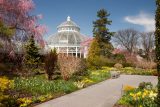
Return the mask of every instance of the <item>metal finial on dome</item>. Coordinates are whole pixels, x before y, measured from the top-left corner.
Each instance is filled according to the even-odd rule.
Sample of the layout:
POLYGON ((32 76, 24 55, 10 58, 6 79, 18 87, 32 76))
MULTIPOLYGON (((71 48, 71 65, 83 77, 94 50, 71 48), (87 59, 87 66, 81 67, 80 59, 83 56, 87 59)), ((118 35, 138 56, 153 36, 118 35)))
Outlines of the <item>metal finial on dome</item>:
POLYGON ((67 21, 71 21, 71 19, 69 15, 67 18, 67 21))

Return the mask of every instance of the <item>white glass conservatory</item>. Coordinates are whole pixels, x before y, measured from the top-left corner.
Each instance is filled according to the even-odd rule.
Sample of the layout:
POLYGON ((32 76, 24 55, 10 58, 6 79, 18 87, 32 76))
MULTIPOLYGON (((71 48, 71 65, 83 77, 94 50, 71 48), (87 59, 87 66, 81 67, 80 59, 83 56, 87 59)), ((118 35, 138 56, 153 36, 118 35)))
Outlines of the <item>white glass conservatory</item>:
POLYGON ((84 57, 84 52, 83 54, 81 50, 82 46, 81 48, 81 43, 87 39, 87 36, 83 35, 80 33, 80 29, 78 25, 77 27, 77 24, 73 22, 69 16, 67 17, 67 21, 64 22, 57 27, 57 33, 54 33, 56 34, 50 36, 48 39, 47 43, 49 48, 52 49, 56 48, 58 54, 59 53, 64 53, 68 55, 73 55, 77 57, 84 57))

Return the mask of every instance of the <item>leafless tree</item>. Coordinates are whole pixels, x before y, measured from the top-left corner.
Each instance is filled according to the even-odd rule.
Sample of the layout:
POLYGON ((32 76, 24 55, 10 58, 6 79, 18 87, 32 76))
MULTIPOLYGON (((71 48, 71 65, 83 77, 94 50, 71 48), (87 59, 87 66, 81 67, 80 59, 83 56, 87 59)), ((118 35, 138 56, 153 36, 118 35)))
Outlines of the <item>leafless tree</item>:
POLYGON ((113 40, 116 44, 121 46, 127 49, 129 53, 131 53, 135 52, 135 50, 137 46, 139 38, 139 32, 133 29, 123 29, 125 30, 120 30, 114 35, 113 40))
POLYGON ((152 60, 152 58, 153 60, 152 55, 155 45, 153 44, 155 44, 154 40, 155 42, 154 36, 154 32, 142 32, 144 33, 140 33, 142 46, 143 49, 146 57, 148 60, 152 60))

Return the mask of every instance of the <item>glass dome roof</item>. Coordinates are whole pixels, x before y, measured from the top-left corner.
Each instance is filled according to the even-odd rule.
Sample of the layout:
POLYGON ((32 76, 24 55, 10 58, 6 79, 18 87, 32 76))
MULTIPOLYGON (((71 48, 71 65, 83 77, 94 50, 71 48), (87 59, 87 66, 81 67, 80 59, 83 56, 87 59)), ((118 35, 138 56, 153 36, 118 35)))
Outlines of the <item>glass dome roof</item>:
POLYGON ((59 32, 55 34, 48 39, 48 44, 51 45, 81 45, 79 44, 87 38, 78 32, 59 32))
POLYGON ((58 32, 53 35, 50 37, 49 36, 47 43, 48 41, 48 45, 60 45, 58 46, 65 45, 80 45, 80 43, 84 41, 84 39, 85 41, 87 37, 83 35, 80 33, 80 29, 77 24, 72 21, 71 20, 69 16, 67 17, 67 21, 64 22, 57 27, 58 32))

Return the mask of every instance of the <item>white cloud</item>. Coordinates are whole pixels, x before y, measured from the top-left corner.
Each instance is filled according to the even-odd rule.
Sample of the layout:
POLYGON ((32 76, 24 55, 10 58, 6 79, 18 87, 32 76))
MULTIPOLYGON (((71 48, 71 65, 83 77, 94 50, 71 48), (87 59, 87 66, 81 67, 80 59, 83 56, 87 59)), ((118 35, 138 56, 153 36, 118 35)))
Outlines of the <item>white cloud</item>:
POLYGON ((144 27, 145 31, 154 31, 155 29, 155 21, 153 16, 149 14, 143 12, 139 12, 141 13, 135 16, 127 16, 123 19, 126 21, 133 24, 139 25, 144 27))

